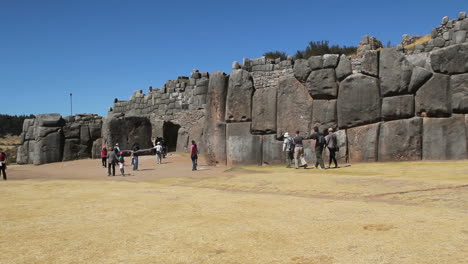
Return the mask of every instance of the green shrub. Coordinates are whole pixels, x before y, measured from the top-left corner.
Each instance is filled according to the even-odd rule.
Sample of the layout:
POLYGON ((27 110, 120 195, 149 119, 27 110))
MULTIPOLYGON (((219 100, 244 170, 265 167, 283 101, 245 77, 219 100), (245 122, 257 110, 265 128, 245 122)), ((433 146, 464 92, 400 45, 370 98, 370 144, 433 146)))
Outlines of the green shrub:
POLYGON ((281 58, 281 60, 286 60, 287 58, 287 54, 285 52, 277 51, 273 51, 271 52, 267 52, 262 55, 265 56, 266 59, 270 60, 274 60, 278 58, 281 58))
POLYGON ((321 40, 323 41, 311 41, 307 47, 303 50, 298 50, 295 55, 296 59, 307 59, 312 56, 318 56, 326 54, 339 54, 350 55, 357 52, 357 47, 353 46, 344 46, 334 45, 330 46, 328 41, 321 40))

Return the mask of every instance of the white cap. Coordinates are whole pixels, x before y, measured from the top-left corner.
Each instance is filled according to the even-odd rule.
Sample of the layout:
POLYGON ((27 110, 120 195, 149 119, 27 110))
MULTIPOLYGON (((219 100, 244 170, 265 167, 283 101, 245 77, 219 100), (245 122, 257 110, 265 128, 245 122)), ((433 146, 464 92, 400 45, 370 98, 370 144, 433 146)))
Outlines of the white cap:
POLYGON ((284 137, 289 137, 289 133, 287 131, 284 135, 284 137))

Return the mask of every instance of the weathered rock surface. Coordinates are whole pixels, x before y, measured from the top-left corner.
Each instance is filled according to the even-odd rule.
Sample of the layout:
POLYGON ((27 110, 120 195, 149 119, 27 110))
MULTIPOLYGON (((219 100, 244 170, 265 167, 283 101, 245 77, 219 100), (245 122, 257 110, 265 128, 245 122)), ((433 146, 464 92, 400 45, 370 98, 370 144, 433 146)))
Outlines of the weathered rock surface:
POLYGON ((450 77, 446 75, 440 74, 435 73, 416 93, 415 100, 415 110, 418 115, 425 112, 427 116, 432 117, 438 117, 449 116, 452 110, 451 103, 450 87, 449 86, 450 77))
POLYGON ((408 161, 421 160, 422 156, 422 118, 415 117, 410 119, 392 121, 383 123, 380 127, 379 138, 378 157, 378 161, 408 161))
POLYGON ((294 71, 294 75, 299 81, 304 82, 306 81, 311 71, 311 69, 307 60, 303 59, 299 59, 295 61, 293 69, 294 71))
POLYGON ((336 68, 338 64, 339 59, 339 55, 337 54, 327 54, 323 55, 323 68, 336 68))
POLYGON ((207 107, 205 111, 205 118, 204 131, 203 129, 206 159, 209 164, 219 164, 226 165, 226 127, 225 122, 226 98, 228 87, 228 76, 222 72, 216 71, 211 76, 209 84, 207 102, 207 107))
POLYGON ((368 125, 347 129, 348 149, 350 162, 373 162, 377 161, 378 157, 379 131, 381 123, 377 123, 368 125))
POLYGON ((449 118, 424 118, 423 123, 423 160, 443 160, 464 159, 468 158, 467 151, 467 146, 465 122, 465 115, 454 115, 449 118))
POLYGON ((249 72, 242 70, 234 70, 230 75, 228 88, 226 102, 226 122, 244 122, 252 120, 252 96, 254 92, 253 82, 249 72))
POLYGON ((276 139, 276 135, 264 135, 262 141, 263 139, 262 145, 263 149, 262 160, 264 164, 270 164, 268 165, 277 164, 284 164, 285 162, 285 157, 283 152, 282 151, 282 147, 283 141, 278 140, 276 139))
POLYGON ((266 133, 268 134, 276 132, 276 113, 277 101, 276 103, 277 95, 277 87, 269 87, 267 88, 257 89, 254 94, 253 98, 252 115, 252 129, 253 133, 266 133))
POLYGON ((36 151, 34 152, 33 161, 34 164, 37 165, 48 163, 57 162, 62 161, 63 139, 64 139, 62 130, 60 129, 59 131, 49 134, 45 137, 39 139, 36 143, 36 151))
POLYGON ((54 113, 52 114, 40 114, 36 116, 36 119, 39 126, 48 127, 58 127, 62 125, 63 125, 64 120, 62 118, 60 114, 54 113))
POLYGON ((312 127, 319 127, 319 130, 322 131, 331 127, 335 128, 337 124, 336 111, 336 100, 314 100, 313 104, 312 127))
POLYGON ((338 126, 341 128, 347 128, 379 121, 381 117, 381 101, 379 92, 378 81, 376 78, 360 74, 353 74, 340 83, 338 100, 337 101, 337 110, 338 126))
POLYGON ((287 76, 280 78, 279 82, 277 98, 277 136, 280 137, 286 132, 293 133, 298 130, 304 133, 310 131, 310 127, 312 116, 312 106, 313 100, 304 86, 293 76, 287 76))
POLYGON ((409 91, 410 93, 414 93, 426 82, 432 77, 432 72, 424 68, 417 66, 415 67, 414 67, 409 86, 409 91))
POLYGON ((402 119, 409 118, 414 116, 414 95, 403 95, 401 96, 387 97, 383 98, 382 103, 382 118, 385 120, 389 120, 402 119))
POLYGON ((468 73, 468 43, 463 44, 455 45, 433 51, 430 56, 431 64, 432 68, 435 72, 442 73, 452 74, 461 73, 468 73))
POLYGON ((114 146, 118 142, 120 147, 123 150, 128 150, 132 148, 135 143, 142 149, 147 148, 152 148, 151 135, 151 124, 148 118, 144 117, 132 116, 117 118, 112 118, 106 119, 107 126, 107 131, 105 131, 104 138, 108 145, 114 146))
POLYGON ((310 95, 315 99, 335 99, 337 95, 338 86, 336 80, 335 73, 335 69, 323 69, 317 70, 311 72, 307 80, 305 85, 308 90, 310 95))
POLYGON ((323 64, 323 60, 322 56, 312 56, 308 58, 308 64, 311 70, 317 70, 322 68, 323 64))
POLYGON ((227 164, 228 166, 245 165, 261 165, 262 159, 262 136, 252 135, 250 132, 251 122, 243 122, 241 123, 228 123, 226 127, 226 140, 227 164))
POLYGON ((402 94, 407 93, 412 71, 412 66, 405 57, 405 56, 394 48, 388 48, 380 51, 379 67, 380 83, 381 96, 388 96, 402 94))
POLYGON ((361 69, 362 73, 373 76, 374 77, 378 77, 379 75, 379 51, 375 50, 370 50, 366 52, 365 52, 361 66, 361 69))
POLYGON ((341 55, 338 65, 335 71, 336 71, 336 76, 339 81, 341 81, 347 77, 352 74, 352 65, 350 59, 345 55, 341 55))
POLYGON ((451 100, 452 108, 453 112, 458 113, 468 113, 468 74, 460 74, 451 76, 450 84, 451 94, 451 100))

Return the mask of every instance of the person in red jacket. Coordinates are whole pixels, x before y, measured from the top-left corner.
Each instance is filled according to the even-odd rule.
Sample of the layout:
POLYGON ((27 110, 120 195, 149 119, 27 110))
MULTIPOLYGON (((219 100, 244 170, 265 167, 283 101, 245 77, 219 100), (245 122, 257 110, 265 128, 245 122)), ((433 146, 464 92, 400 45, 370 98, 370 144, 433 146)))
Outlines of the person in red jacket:
POLYGON ((198 151, 198 150, 197 146, 194 140, 192 140, 192 144, 190 149, 192 164, 192 171, 198 170, 197 169, 198 151))
POLYGON ((3 174, 3 180, 7 180, 6 169, 6 164, 7 156, 5 152, 2 151, 4 150, 0 148, 0 173, 3 174))
POLYGON ((108 155, 106 146, 102 146, 101 152, 102 164, 103 168, 106 168, 107 166, 107 159, 108 155))

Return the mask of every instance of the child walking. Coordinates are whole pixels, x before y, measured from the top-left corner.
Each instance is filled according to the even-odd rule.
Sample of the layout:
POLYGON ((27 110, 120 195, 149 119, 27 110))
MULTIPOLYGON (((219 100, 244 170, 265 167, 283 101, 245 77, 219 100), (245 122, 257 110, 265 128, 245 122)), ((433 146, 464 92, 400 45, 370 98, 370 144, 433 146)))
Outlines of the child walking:
POLYGON ((125 176, 124 167, 124 159, 123 152, 120 152, 119 155, 118 159, 120 171, 122 176, 125 176))

